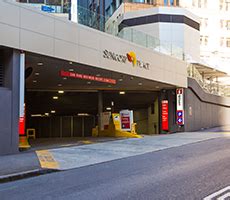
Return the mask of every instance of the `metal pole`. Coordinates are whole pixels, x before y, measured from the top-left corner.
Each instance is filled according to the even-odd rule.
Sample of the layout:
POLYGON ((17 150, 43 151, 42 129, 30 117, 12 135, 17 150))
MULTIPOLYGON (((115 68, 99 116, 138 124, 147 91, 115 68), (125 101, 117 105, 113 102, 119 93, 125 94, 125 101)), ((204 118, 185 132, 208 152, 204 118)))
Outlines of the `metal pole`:
POLYGON ((25 53, 21 53, 20 56, 20 76, 19 95, 20 93, 19 102, 19 135, 25 135, 25 111, 24 107, 25 101, 24 103, 25 97, 25 53))

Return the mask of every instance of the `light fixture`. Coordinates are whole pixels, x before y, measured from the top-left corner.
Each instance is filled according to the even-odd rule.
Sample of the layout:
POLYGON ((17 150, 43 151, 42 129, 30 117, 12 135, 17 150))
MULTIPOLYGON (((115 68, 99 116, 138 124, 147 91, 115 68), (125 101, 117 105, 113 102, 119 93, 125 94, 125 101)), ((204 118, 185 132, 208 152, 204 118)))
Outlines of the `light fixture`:
POLYGON ((57 100, 58 98, 58 96, 53 96, 53 99, 57 100))
POLYGON ((79 113, 76 115, 81 116, 89 116, 89 114, 87 113, 79 113))
POLYGON ((117 80, 120 81, 120 82, 124 80, 121 78, 117 80))
POLYGON ((130 80, 133 80, 134 78, 135 77, 130 77, 130 80))
POLYGON ((139 82, 138 85, 141 86, 142 84, 143 83, 139 82))
POLYGON ((51 114, 52 112, 53 114, 57 112, 55 110, 51 110, 51 114))
POLYGON ((157 86, 154 88, 158 89, 161 87, 157 86))
POLYGON ((63 84, 58 84, 58 87, 61 87, 62 85, 63 84))
POLYGON ((69 64, 72 65, 74 63, 70 61, 69 64))
POLYGON ((87 84, 91 84, 90 80, 88 83, 87 81, 87 84))
POLYGON ((110 88, 113 86, 109 85, 107 86, 110 88))
POLYGON ((102 76, 100 74, 96 74, 97 78, 98 77, 102 76))
POLYGON ((58 91, 59 94, 63 94, 65 92, 61 90, 58 91))
POLYGON ((71 69, 68 70, 71 72, 73 72, 75 70, 71 68, 71 69))
POLYGON ((63 77, 63 80, 67 80, 67 77, 63 77))
POLYGON ((125 91, 120 91, 119 93, 120 95, 124 95, 125 93, 125 91))
POLYGON ((41 74, 37 72, 36 71, 35 76, 39 76, 41 74))
POLYGON ((33 83, 37 83, 37 80, 33 80, 33 83))
POLYGON ((42 117, 42 115, 40 114, 31 114, 31 117, 42 117))
POLYGON ((111 109, 111 107, 107 107, 106 110, 110 111, 111 109))
POLYGON ((43 115, 48 116, 49 116, 49 113, 46 113, 43 115))
POLYGON ((39 66, 42 66, 43 64, 44 63, 40 62, 36 64, 39 66))
POLYGON ((111 106, 114 106, 114 102, 112 100, 111 102, 111 106))

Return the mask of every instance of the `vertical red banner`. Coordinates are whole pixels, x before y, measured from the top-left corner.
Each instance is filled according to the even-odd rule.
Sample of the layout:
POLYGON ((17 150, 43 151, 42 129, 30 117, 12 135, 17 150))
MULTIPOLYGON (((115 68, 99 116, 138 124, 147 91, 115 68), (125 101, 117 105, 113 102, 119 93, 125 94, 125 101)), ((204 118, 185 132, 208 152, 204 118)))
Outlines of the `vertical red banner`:
POLYGON ((25 133, 25 121, 24 117, 20 117, 19 120, 19 135, 24 135, 25 133))
POLYGON ((162 112, 162 117, 161 115, 162 119, 162 130, 167 131, 168 131, 169 127, 168 129, 168 100, 162 100, 161 104, 162 112))

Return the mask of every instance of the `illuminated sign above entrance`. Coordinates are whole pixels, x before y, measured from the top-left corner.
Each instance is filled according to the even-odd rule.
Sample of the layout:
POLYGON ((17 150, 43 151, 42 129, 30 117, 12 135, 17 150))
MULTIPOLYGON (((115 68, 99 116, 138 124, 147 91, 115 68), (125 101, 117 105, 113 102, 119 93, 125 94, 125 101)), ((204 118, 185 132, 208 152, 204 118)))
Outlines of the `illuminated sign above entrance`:
POLYGON ((112 84, 116 84, 116 80, 114 79, 102 77, 99 77, 91 75, 83 74, 72 72, 61 70, 60 72, 60 76, 62 77, 66 77, 78 79, 82 79, 87 80, 100 82, 112 84))
POLYGON ((136 54, 134 52, 130 52, 125 55, 118 54, 111 51, 105 50, 103 52, 103 58, 115 61, 121 63, 126 64, 128 62, 132 63, 134 67, 135 66, 136 66, 143 69, 148 70, 150 69, 150 64, 146 62, 141 61, 136 58, 136 54))

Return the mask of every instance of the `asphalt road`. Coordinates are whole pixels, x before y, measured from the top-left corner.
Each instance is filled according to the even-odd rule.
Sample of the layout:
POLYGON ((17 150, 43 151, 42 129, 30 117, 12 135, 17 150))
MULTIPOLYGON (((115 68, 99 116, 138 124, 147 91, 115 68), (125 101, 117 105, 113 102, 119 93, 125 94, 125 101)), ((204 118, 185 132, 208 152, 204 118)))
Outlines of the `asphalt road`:
POLYGON ((50 174, 3 184, 0 185, 0 200, 45 200, 49 199, 62 200, 79 200, 83 199, 88 200, 108 200, 112 199, 121 200, 134 199, 141 200, 166 200, 170 199, 183 200, 197 200, 202 199, 210 194, 230 185, 230 139, 226 138, 220 138, 182 146, 122 159, 67 171, 50 174))

